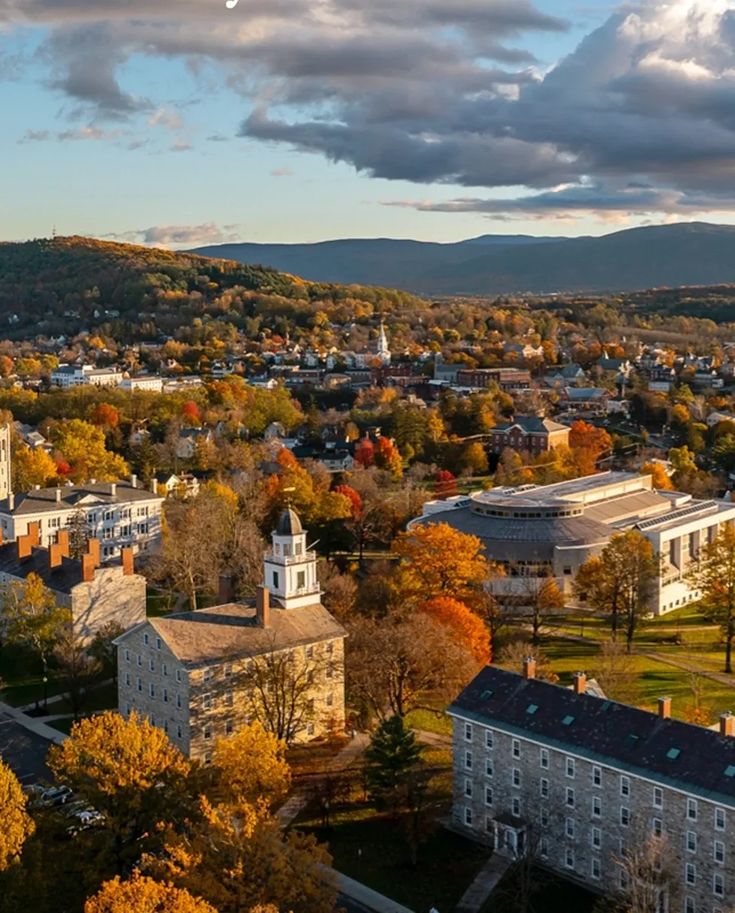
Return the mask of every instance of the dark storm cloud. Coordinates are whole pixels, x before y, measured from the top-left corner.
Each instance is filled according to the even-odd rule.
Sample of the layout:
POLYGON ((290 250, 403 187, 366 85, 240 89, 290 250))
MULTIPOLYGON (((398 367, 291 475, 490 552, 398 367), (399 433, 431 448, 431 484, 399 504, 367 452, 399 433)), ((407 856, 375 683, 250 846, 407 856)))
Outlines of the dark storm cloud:
POLYGON ((526 65, 534 58, 522 44, 529 31, 559 32, 567 24, 542 12, 529 0, 244 0, 231 13, 207 0, 114 0, 0 0, 0 20, 18 28, 32 23, 50 31, 41 51, 54 88, 97 119, 133 119, 161 104, 161 98, 138 98, 125 86, 124 65, 133 54, 185 59, 196 73, 204 62, 219 70, 225 83, 244 98, 239 135, 318 154, 381 178, 492 188, 526 187, 539 192, 505 201, 477 196, 437 205, 440 211, 523 212, 691 212, 695 206, 735 207, 735 0, 645 0, 620 7, 571 54, 544 74, 526 65))

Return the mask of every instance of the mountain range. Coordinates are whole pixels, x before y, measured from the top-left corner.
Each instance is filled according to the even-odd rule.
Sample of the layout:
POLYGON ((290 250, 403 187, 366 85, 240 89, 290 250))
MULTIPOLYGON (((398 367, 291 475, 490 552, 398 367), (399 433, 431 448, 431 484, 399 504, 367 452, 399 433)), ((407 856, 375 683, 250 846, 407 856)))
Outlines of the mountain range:
POLYGON ((538 237, 523 235, 487 235, 449 244, 393 239, 346 239, 307 244, 276 244, 232 243, 198 248, 194 253, 269 267, 317 282, 352 283, 395 287, 427 295, 491 295, 511 293, 598 292, 629 291, 648 288, 735 283, 735 226, 695 222, 628 229, 599 237, 538 237))

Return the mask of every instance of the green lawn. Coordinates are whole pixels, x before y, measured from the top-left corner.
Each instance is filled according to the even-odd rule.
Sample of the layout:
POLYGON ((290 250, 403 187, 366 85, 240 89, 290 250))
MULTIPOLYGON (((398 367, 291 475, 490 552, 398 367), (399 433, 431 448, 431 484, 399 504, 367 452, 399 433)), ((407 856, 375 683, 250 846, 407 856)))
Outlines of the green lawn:
MULTIPOLYGON (((44 689, 42 679, 41 661, 32 652, 13 645, 4 645, 0 650, 0 699, 14 706, 21 706, 43 698, 44 689)), ((49 697, 60 692, 60 686, 56 681, 51 669, 47 686, 47 692, 49 697)))
POLYGON ((418 709, 410 711, 406 717, 406 721, 409 726, 414 729, 423 730, 441 735, 451 736, 452 732, 451 720, 443 711, 443 706, 435 711, 428 709, 418 709))

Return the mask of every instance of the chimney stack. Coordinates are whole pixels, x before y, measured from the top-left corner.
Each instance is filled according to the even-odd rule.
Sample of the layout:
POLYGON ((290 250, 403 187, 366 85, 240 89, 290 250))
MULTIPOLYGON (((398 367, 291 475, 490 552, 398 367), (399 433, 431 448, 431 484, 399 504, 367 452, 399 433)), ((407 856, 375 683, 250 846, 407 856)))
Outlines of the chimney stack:
POLYGON ((270 624, 270 608, 269 591, 266 586, 261 585, 257 587, 256 598, 256 621, 258 626, 262 628, 268 628, 270 624))
POLYGON ((229 574, 222 574, 219 576, 218 599, 220 606, 234 602, 235 595, 232 576, 229 574))
POLYGON ((671 710, 672 702, 670 697, 662 697, 658 699, 658 715, 660 719, 671 719, 671 710))
POLYGON ((534 679, 536 676, 536 660, 532 656, 528 656, 524 661, 523 666, 523 676, 527 679, 534 679))
POLYGON ((60 487, 57 487, 55 491, 55 499, 56 503, 60 503, 61 502, 62 492, 60 487))
POLYGON ((89 554, 83 555, 81 560, 82 568, 82 580, 85 582, 92 582, 94 579, 96 566, 94 556, 89 554))
POLYGON ((720 734, 725 737, 735 737, 735 717, 730 711, 723 713, 720 717, 720 734))
POLYGON ((34 521, 28 524, 26 535, 28 536, 32 546, 40 546, 40 525, 38 521, 34 521))
POLYGON ((87 541, 87 555, 92 562, 93 569, 99 566, 101 562, 101 544, 99 539, 93 538, 87 541))
POLYGON ((59 546, 64 557, 70 557, 70 538, 68 529, 60 529, 56 535, 56 542, 59 546))
POLYGON ((573 687, 575 694, 586 694, 586 685, 587 681, 585 672, 576 672, 574 675, 574 680, 573 687))
POLYGON ((135 573, 134 558, 134 553, 132 547, 126 547, 121 549, 121 555, 122 571, 124 576, 131 576, 135 573))
POLYGON ((18 536, 17 539, 18 559, 23 560, 30 557, 32 553, 32 543, 31 538, 28 534, 18 536))
POLYGON ((116 497, 116 483, 112 482, 114 483, 110 483, 110 494, 112 497, 116 497))
POLYGON ((132 488, 137 488, 138 479, 137 474, 131 474, 130 479, 130 481, 132 488))
POLYGON ((50 544, 48 550, 49 568, 53 569, 61 566, 63 562, 63 552, 62 547, 58 542, 50 544))

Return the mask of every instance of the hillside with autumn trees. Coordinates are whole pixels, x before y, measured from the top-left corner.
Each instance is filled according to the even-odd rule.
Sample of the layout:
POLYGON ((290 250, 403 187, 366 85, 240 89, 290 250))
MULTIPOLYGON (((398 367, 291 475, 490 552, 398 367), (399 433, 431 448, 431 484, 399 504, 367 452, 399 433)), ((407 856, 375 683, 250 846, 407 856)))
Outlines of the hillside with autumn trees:
POLYGON ((427 306, 407 293, 355 285, 347 286, 309 282, 272 269, 184 253, 73 236, 16 243, 0 243, 0 313, 7 316, 10 336, 21 338, 29 332, 66 335, 84 330, 100 330, 123 342, 154 340, 198 319, 247 330, 246 321, 259 315, 288 317, 298 324, 309 325, 320 311, 339 321, 405 304, 421 309, 427 306))

